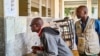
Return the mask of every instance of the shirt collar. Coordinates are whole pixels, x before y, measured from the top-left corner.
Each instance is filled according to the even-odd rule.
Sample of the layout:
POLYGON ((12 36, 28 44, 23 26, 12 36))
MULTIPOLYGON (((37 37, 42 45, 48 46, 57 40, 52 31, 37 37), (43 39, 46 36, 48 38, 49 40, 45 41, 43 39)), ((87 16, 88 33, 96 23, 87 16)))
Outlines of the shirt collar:
POLYGON ((42 32, 43 27, 42 26, 38 33, 38 36, 40 36, 42 32))
MULTIPOLYGON (((85 23, 86 24, 89 18, 88 16, 85 23)), ((81 25, 83 23, 81 19, 80 22, 81 25)))

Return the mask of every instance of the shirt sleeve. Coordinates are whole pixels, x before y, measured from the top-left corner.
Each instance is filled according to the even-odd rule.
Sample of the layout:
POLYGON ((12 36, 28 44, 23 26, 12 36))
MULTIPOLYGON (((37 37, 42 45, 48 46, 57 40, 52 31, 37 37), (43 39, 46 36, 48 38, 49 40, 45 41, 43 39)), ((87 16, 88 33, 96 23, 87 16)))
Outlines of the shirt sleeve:
POLYGON ((67 45, 65 43, 61 37, 62 36, 56 35, 50 35, 46 34, 44 35, 48 37, 46 37, 47 42, 48 52, 48 56, 60 56, 58 55, 65 56, 73 56, 73 55, 71 51, 67 45))
POLYGON ((99 38, 99 45, 100 43, 100 21, 99 20, 95 20, 95 29, 98 34, 99 38))
POLYGON ((54 40, 55 36, 50 35, 52 34, 45 33, 45 39, 46 43, 45 41, 46 44, 45 45, 47 50, 48 56, 57 56, 58 54, 58 50, 57 46, 58 48, 55 38, 54 40))
POLYGON ((60 36, 58 42, 59 55, 64 56, 73 56, 73 55, 71 51, 68 46, 60 36))
POLYGON ((100 36, 100 20, 95 20, 95 29, 99 36, 100 36))

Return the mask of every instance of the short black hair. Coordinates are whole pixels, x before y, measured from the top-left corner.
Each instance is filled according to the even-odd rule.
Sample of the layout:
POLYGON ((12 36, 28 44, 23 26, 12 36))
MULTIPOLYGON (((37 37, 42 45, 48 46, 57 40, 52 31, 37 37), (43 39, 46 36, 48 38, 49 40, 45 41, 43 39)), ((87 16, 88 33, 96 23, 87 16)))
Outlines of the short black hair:
POLYGON ((87 13, 88 11, 87 6, 83 5, 79 6, 76 10, 80 9, 87 13))
POLYGON ((43 24, 43 21, 42 18, 38 17, 34 18, 33 18, 30 25, 31 27, 33 24, 33 22, 35 22, 39 20, 41 20, 43 24))

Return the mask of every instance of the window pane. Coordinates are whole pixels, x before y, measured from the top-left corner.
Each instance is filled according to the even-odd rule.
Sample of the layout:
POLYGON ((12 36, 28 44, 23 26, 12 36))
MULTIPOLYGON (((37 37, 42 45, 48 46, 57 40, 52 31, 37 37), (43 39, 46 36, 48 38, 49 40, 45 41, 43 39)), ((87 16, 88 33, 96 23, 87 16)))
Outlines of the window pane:
POLYGON ((31 0, 31 12, 32 16, 39 16, 39 4, 40 6, 39 0, 31 0))
POLYGON ((28 0, 19 0, 19 16, 28 16, 28 0))

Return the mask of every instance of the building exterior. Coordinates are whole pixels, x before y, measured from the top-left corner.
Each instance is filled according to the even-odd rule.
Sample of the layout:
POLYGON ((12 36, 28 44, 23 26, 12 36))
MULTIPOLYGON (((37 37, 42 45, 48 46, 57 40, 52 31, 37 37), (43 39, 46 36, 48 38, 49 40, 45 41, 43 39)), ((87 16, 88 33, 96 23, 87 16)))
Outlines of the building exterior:
POLYGON ((64 12, 65 8, 69 8, 74 7, 74 8, 80 5, 87 5, 89 10, 89 16, 92 16, 92 11, 91 13, 92 9, 90 8, 95 7, 96 9, 94 10, 99 12, 95 14, 99 15, 97 16, 95 16, 100 18, 100 0, 94 0, 98 2, 96 3, 92 3, 95 1, 91 0, 0 0, 0 56, 21 56, 27 53, 30 53, 31 52, 30 47, 33 45, 37 45, 40 43, 36 41, 39 41, 38 37, 37 39, 36 33, 32 33, 30 30, 30 29, 29 25, 31 20, 33 19, 31 18, 38 17, 43 17, 45 19, 55 19, 55 20, 59 19, 63 19, 65 16, 64 12), (34 37, 32 36, 36 36, 36 37, 34 37), (34 43, 39 43, 37 44, 34 43), (76 5, 75 3, 76 1, 76 5))

